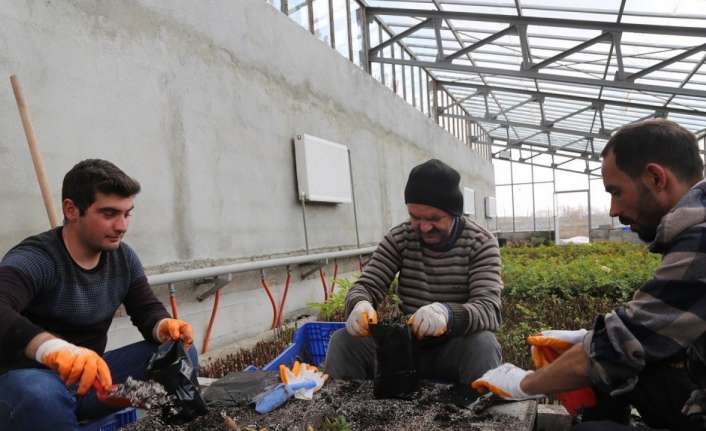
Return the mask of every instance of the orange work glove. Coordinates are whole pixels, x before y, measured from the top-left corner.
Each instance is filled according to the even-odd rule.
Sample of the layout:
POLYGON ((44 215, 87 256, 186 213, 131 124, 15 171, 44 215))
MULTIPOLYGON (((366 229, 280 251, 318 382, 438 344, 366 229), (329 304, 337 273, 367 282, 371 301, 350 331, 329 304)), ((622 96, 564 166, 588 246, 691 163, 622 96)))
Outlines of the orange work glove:
MULTIPOLYGON (((528 337, 528 342, 531 346, 531 354, 534 365, 537 369, 545 367, 552 362, 566 351, 575 345, 582 342, 587 333, 585 329, 577 330, 546 330, 528 337)), ((575 390, 558 393, 557 396, 566 409, 572 416, 576 416, 582 408, 595 406, 597 402, 594 391, 589 387, 584 387, 575 390)))
POLYGON ((167 318, 158 322, 157 325, 155 338, 162 343, 171 339, 175 341, 182 340, 187 351, 193 344, 193 333, 192 326, 188 323, 182 320, 167 318))
POLYGON ((582 342, 587 332, 584 328, 577 330, 546 330, 529 336, 527 340, 531 347, 531 354, 534 366, 538 369, 542 368, 552 362, 559 356, 576 344, 582 342))
POLYGON ((61 379, 67 386, 71 386, 77 382, 80 383, 76 394, 85 395, 95 382, 107 390, 112 386, 111 374, 108 366, 101 356, 89 349, 80 347, 60 339, 55 338, 46 341, 39 346, 35 355, 35 359, 49 368, 58 372, 61 379))

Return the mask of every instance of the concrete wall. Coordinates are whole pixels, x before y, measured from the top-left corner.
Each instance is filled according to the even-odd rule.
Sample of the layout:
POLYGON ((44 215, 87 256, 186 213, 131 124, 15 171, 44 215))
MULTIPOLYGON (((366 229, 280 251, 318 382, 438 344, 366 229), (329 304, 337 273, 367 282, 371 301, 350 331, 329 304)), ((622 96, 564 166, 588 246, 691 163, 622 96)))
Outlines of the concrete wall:
MULTIPOLYGON (((63 174, 80 159, 95 157, 110 159, 143 185, 127 240, 153 272, 265 256, 303 253, 305 246, 301 209, 296 197, 292 139, 297 133, 306 133, 346 145, 351 151, 361 244, 376 243, 388 228, 406 218, 401 194, 410 167, 431 157, 441 158, 462 172, 463 184, 476 190, 476 208, 482 208, 483 197, 494 194, 493 167, 413 108, 265 2, 257 0, 169 1, 68 1, 52 2, 0 0, 0 78, 16 73, 23 84, 57 204, 63 174)), ((0 231, 1 254, 22 238, 48 227, 9 83, 0 86, 0 167, 5 179, 0 184, 1 214, 5 228, 0 231)), ((355 246, 355 232, 352 205, 308 205, 310 249, 324 249, 355 246)), ((231 325, 241 327, 240 313, 257 309, 254 305, 236 313, 231 325)), ((251 327, 266 327, 267 316, 255 316, 251 327)), ((243 304, 244 292, 223 302, 243 304)))

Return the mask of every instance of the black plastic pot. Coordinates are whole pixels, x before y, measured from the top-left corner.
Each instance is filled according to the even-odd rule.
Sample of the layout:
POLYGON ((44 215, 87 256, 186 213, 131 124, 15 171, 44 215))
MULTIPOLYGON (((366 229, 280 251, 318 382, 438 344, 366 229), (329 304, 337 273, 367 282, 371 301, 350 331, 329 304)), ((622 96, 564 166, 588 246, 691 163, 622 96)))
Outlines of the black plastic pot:
POLYGON ((374 325, 370 325, 370 330, 377 347, 377 357, 374 381, 374 398, 392 398, 411 399, 418 388, 419 382, 415 357, 416 345, 407 324, 395 324, 381 323, 374 325))

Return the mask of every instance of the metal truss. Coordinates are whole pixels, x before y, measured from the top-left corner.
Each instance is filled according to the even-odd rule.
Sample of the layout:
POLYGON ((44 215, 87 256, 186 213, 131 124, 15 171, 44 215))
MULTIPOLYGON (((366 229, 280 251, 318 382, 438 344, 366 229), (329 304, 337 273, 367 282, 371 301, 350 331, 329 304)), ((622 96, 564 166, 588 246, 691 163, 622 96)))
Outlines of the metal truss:
MULTIPOLYGON (((678 116, 699 138, 706 137, 706 67, 706 26, 622 23, 621 19, 625 8, 625 0, 617 1, 616 22, 523 16, 522 9, 567 10, 561 7, 522 7, 519 0, 515 0, 515 15, 459 11, 463 5, 480 6, 488 2, 447 0, 412 1, 399 3, 406 7, 365 7, 367 16, 385 23, 392 37, 368 50, 368 61, 375 63, 419 67, 429 72, 437 85, 452 95, 450 104, 437 106, 436 115, 457 119, 461 118, 478 124, 493 141, 473 139, 482 144, 495 144, 504 140, 507 148, 533 147, 531 156, 515 162, 531 164, 534 157, 543 154, 556 154, 557 149, 570 153, 569 159, 555 166, 534 165, 562 169, 561 164, 578 159, 586 160, 587 166, 583 172, 593 176, 596 169, 588 169, 588 161, 596 161, 602 149, 594 144, 609 139, 611 133, 623 125, 647 118, 678 116), (395 43, 405 44, 411 59, 391 58, 384 49, 395 43), (553 133, 564 137, 563 145, 551 145, 553 133), (451 108, 461 107, 466 115, 452 115, 451 108), (506 137, 493 136, 499 127, 505 129, 506 137), (529 130, 534 132, 523 138, 517 129, 529 130), (541 143, 530 139, 542 134, 547 136, 541 143), (585 150, 573 148, 585 140, 585 150), (425 5, 417 10, 408 5, 416 3, 425 5), (454 11, 444 10, 444 5, 455 5, 454 11), (566 143, 566 135, 578 138, 566 143), (573 29, 565 35, 561 29, 573 29), (511 139, 510 131, 519 139, 511 139), (562 43, 550 43, 552 38, 562 43)), ((664 18, 659 13, 631 12, 633 16, 664 18)), ((604 8, 585 13, 611 13, 604 8)), ((685 16, 684 18, 706 20, 706 16, 685 16)), ((510 7, 490 2, 487 6, 510 7)))

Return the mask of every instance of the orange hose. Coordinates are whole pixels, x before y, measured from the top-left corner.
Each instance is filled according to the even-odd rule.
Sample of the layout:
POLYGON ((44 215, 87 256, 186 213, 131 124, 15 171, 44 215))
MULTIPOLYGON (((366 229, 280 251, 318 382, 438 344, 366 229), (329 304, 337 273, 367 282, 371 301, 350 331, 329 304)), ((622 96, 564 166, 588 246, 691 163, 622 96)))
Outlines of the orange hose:
POLYGON ((271 303, 272 308, 273 312, 273 318, 271 326, 271 329, 274 329, 276 326, 277 314, 277 306, 269 288, 268 287, 263 274, 261 277, 261 284, 265 291, 271 303))
POLYGON ((330 292, 331 296, 333 294, 336 282, 337 275, 338 269, 338 265, 336 261, 334 264, 334 270, 333 277, 331 285, 330 292))
POLYGON ((209 321, 204 339, 202 349, 200 353, 206 353, 208 350, 208 345, 212 330, 216 315, 220 299, 220 288, 215 293, 211 316, 209 321))
POLYGON ((284 306, 286 301, 287 295, 291 280, 291 272, 288 268, 287 275, 283 295, 280 302, 276 326, 280 326, 282 323, 284 306))
POLYGON ((324 300, 328 300, 329 295, 328 294, 328 290, 325 279, 325 275, 323 271, 323 267, 320 267, 319 271, 323 289, 324 291, 324 300))

